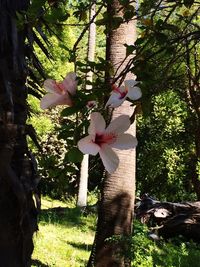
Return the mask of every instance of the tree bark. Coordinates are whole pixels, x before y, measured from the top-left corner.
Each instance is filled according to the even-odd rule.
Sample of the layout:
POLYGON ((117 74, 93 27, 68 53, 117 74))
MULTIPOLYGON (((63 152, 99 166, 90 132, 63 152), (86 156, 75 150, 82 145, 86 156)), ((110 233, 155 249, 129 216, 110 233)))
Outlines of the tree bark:
POLYGON ((188 84, 188 86, 186 90, 186 102, 192 114, 192 119, 193 127, 192 127, 194 135, 194 141, 195 149, 191 152, 190 159, 188 165, 188 174, 189 178, 191 181, 198 200, 200 200, 200 185, 198 165, 200 161, 200 73, 199 62, 196 56, 192 57, 192 55, 191 51, 194 52, 194 56, 196 54, 195 47, 194 50, 190 50, 188 41, 186 41, 186 69, 188 84))
POLYGON ((88 206, 87 205, 87 199, 88 181, 88 171, 89 159, 89 155, 87 154, 83 156, 83 159, 81 163, 80 174, 79 189, 78 189, 77 206, 81 208, 88 206))
MULTIPOLYGON (((129 247, 129 240, 132 229, 132 222, 134 206, 135 190, 135 149, 132 149, 124 151, 115 150, 119 158, 120 162, 118 169, 111 175, 108 174, 104 182, 98 216, 98 221, 94 247, 95 253, 90 259, 90 267, 92 260, 95 267, 109 267, 113 266, 120 267, 130 266, 130 262, 127 254, 129 247), (112 237, 117 236, 117 241, 108 241, 107 239, 112 237)), ((136 32, 135 21, 133 20, 127 23, 123 23, 116 29, 113 28, 113 17, 123 17, 124 10, 119 1, 115 0, 108 3, 108 10, 109 24, 107 28, 107 60, 111 63, 116 77, 125 67, 130 59, 130 57, 126 58, 126 48, 123 44, 134 44, 136 37, 136 32)), ((133 113, 133 109, 126 100, 123 105, 113 111, 112 119, 124 114, 131 116, 133 113)), ((132 124, 128 132, 135 136, 135 124, 132 124)), ((134 74, 130 73, 125 77, 128 79, 134 78, 134 74)), ((113 81, 111 76, 109 80, 113 81)))
POLYGON ((9 1, 1 1, 0 20, 0 32, 1 36, 0 43, 0 134, 0 212, 0 265, 4 267, 27 267, 31 266, 31 256, 33 249, 32 235, 37 229, 37 211, 32 197, 36 187, 37 176, 34 161, 32 155, 28 149, 26 138, 27 126, 26 127, 27 109, 26 102, 27 92, 25 84, 26 80, 27 71, 25 59, 25 41, 24 30, 19 31, 16 24, 16 12, 25 11, 28 6, 29 1, 9 1))

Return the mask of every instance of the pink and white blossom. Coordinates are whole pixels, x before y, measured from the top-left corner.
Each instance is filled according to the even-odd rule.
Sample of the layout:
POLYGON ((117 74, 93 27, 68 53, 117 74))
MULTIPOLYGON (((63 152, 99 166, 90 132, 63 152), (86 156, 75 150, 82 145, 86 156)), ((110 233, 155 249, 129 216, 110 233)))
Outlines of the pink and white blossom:
POLYGON ((123 132, 127 131, 130 126, 130 120, 128 115, 122 115, 113 120, 106 129, 106 124, 104 119, 102 115, 98 112, 93 112, 90 117, 91 121, 88 130, 89 135, 85 137, 78 142, 78 147, 82 153, 87 154, 96 155, 98 152, 105 168, 109 173, 113 173, 117 168, 119 164, 119 159, 117 155, 112 148, 122 149, 128 149, 136 147, 137 143, 137 139, 131 135, 123 132))
POLYGON ((115 108, 120 106, 126 99, 126 98, 130 98, 132 100, 136 100, 140 98, 141 98, 142 94, 141 90, 139 87, 135 86, 138 82, 134 80, 127 80, 123 83, 126 85, 118 87, 116 85, 112 85, 113 90, 106 104, 106 107, 109 106, 112 108, 115 108))
POLYGON ((43 109, 45 109, 59 105, 65 105, 72 106, 73 104, 72 98, 71 96, 75 95, 77 86, 76 74, 73 72, 71 72, 67 74, 65 78, 62 82, 58 82, 54 80, 50 79, 45 80, 44 84, 44 88, 46 89, 48 93, 41 99, 40 106, 43 109))

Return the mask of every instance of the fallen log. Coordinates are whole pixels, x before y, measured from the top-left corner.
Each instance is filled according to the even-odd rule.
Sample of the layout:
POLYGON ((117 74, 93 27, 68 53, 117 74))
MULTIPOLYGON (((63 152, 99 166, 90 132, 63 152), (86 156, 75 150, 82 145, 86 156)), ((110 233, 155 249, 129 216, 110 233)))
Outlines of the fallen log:
POLYGON ((137 218, 143 223, 147 224, 151 229, 153 233, 155 233, 164 238, 169 238, 181 235, 185 237, 185 238, 189 240, 191 239, 195 241, 200 242, 200 201, 194 202, 184 202, 180 203, 166 202, 161 202, 154 199, 147 194, 146 194, 141 197, 140 203, 137 206, 135 213, 137 218))

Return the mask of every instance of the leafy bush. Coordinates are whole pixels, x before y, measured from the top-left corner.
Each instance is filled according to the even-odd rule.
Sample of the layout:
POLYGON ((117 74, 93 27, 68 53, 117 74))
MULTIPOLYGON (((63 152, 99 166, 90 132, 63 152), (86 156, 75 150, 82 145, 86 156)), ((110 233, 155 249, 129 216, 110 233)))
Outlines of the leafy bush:
POLYGON ((189 267, 187 266, 195 267, 199 267, 200 257, 200 245, 195 243, 191 241, 189 242, 185 240, 181 237, 172 239, 167 241, 161 239, 157 241, 150 240, 148 237, 148 230, 146 226, 139 223, 135 221, 135 226, 134 235, 132 241, 132 267, 189 267))
POLYGON ((186 124, 188 120, 189 112, 185 103, 181 99, 179 95, 174 91, 169 90, 158 95, 152 98, 152 112, 146 116, 138 118, 138 134, 137 136, 139 141, 137 149, 137 190, 141 193, 147 192, 155 196, 160 199, 166 199, 173 201, 186 200, 194 198, 191 191, 191 182, 187 173, 187 163, 190 158, 190 154, 193 149, 193 145, 191 143, 191 138, 186 129, 186 124))
POLYGON ((58 139, 55 133, 51 133, 46 140, 41 143, 42 149, 42 154, 38 155, 39 169, 40 174, 42 178, 40 183, 41 191, 44 195, 47 195, 53 198, 60 199, 66 198, 70 195, 74 195, 76 191, 77 185, 77 179, 78 169, 76 165, 72 163, 70 163, 65 160, 65 156, 67 152, 67 146, 66 142, 62 139, 58 139))
POLYGON ((68 151, 66 141, 57 138, 58 133, 57 128, 60 123, 59 112, 60 108, 53 109, 51 112, 47 111, 43 112, 39 106, 39 100, 32 96, 29 96, 28 102, 30 106, 31 110, 31 115, 28 121, 28 124, 31 124, 34 128, 36 132, 38 141, 40 145, 42 150, 40 152, 31 139, 29 139, 29 146, 37 158, 39 174, 41 178, 40 187, 42 194, 52 196, 50 197, 60 199, 65 198, 69 195, 73 195, 76 191, 77 183, 76 178, 78 170, 75 164, 71 164, 65 160, 65 156, 68 151))

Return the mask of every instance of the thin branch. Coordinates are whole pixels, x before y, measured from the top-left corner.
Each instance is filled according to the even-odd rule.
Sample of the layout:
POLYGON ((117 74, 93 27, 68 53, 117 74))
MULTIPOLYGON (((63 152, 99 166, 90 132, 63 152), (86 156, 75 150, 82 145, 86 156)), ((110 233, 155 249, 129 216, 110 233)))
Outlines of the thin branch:
POLYGON ((76 50, 79 43, 82 39, 84 35, 89 28, 90 24, 94 22, 95 19, 102 9, 104 5, 102 4, 97 11, 95 15, 94 15, 92 19, 88 24, 83 30, 82 32, 75 43, 73 47, 73 52, 75 53, 76 50))

